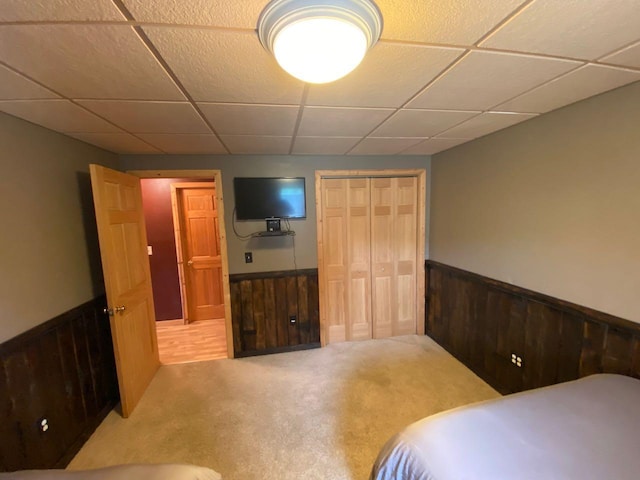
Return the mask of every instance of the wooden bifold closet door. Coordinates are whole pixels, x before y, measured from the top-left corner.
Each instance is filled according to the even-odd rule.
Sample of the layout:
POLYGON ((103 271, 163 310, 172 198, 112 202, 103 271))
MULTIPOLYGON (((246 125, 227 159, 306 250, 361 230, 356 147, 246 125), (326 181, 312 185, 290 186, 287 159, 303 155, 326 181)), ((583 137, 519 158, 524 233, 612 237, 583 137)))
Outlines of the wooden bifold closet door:
POLYGON ((414 177, 385 177, 375 178, 360 177, 356 178, 322 178, 320 187, 321 203, 323 287, 321 291, 324 296, 321 303, 325 306, 326 343, 386 337, 416 333, 417 313, 418 237, 418 179, 414 177))

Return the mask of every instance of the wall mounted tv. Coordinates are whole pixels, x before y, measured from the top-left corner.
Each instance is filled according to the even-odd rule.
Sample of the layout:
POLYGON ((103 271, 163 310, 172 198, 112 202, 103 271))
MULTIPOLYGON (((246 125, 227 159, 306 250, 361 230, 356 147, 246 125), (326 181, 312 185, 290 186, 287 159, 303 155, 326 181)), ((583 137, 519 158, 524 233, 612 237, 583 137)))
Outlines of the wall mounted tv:
POLYGON ((236 177, 234 181, 236 216, 237 220, 262 220, 273 217, 294 219, 299 218, 306 218, 305 183, 305 178, 301 177, 294 178, 236 177))

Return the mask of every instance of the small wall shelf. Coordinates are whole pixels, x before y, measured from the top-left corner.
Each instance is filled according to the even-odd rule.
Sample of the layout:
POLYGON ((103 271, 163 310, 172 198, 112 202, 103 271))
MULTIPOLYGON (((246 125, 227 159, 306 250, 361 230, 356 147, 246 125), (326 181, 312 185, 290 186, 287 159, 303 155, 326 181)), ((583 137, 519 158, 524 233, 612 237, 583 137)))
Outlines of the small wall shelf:
POLYGON ((254 238, 275 237, 286 236, 293 236, 295 235, 295 231, 289 230, 286 231, 265 231, 259 232, 252 234, 253 239, 254 238))

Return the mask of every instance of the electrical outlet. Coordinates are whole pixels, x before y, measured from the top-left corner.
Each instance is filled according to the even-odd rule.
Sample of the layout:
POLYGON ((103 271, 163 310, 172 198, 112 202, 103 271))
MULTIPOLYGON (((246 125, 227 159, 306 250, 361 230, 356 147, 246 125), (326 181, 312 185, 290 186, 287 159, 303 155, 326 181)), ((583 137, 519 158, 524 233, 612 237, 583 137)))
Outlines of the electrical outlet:
POLYGON ((514 353, 512 353, 511 356, 511 362, 519 368, 522 368, 523 364, 523 362, 522 358, 514 353))
POLYGON ((291 315, 289 318, 290 324, 295 324, 297 320, 297 317, 295 315, 291 315))
POLYGON ((48 419, 46 418, 42 418, 37 421, 38 429, 43 433, 48 431, 49 429, 48 419))
POLYGON ((253 263, 252 252, 245 252, 245 263, 253 263))

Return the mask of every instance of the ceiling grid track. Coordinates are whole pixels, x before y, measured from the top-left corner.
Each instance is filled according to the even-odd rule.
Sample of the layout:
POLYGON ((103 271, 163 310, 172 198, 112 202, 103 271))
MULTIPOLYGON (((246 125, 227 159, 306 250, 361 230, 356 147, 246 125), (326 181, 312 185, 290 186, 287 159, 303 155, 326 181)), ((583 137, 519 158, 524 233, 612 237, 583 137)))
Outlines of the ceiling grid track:
POLYGON ((298 112, 293 131, 292 138, 288 153, 290 155, 292 154, 295 142, 296 141, 298 132, 306 104, 308 94, 309 90, 309 84, 305 83, 302 94, 298 112))
MULTIPOLYGON (((420 89, 400 106, 394 109, 396 110, 378 124, 353 146, 346 154, 349 154, 376 130, 387 121, 397 114, 398 112, 402 110, 412 101, 426 90, 433 84, 458 64, 470 53, 467 49, 466 51, 462 53, 447 66, 436 76, 420 89)), ((425 140, 432 137, 412 137, 415 138, 422 138, 425 140)), ((475 117, 468 118, 459 123, 461 123, 475 117)), ((402 150, 404 151, 412 147, 410 146, 402 150)), ((403 137, 406 138, 413 138, 411 137, 403 137)))
POLYGON ((478 47, 481 43, 492 36, 495 32, 499 30, 510 21, 531 5, 535 0, 527 0, 508 15, 501 21, 496 24, 496 25, 477 40, 473 45, 474 47, 478 47))
POLYGON ((353 74, 332 84, 297 83, 279 68, 257 33, 267 0, 240 2, 217 0, 223 8, 194 8, 198 0, 102 0, 94 2, 32 2, 15 0, 4 10, 0 22, 0 111, 119 153, 234 154, 249 150, 252 154, 305 155, 430 155, 590 97, 640 80, 640 11, 626 3, 613 10, 597 2, 586 5, 550 0, 511 0, 484 4, 482 15, 459 0, 426 6, 421 0, 377 1, 385 26, 369 61, 353 74))
MULTIPOLYGON (((396 111, 371 131, 352 148, 352 150, 363 141, 384 123, 406 107, 407 105, 424 92, 432 85, 465 59, 473 49, 468 47, 463 47, 466 50, 457 58, 402 105, 396 109, 396 111)), ((475 47, 505 24, 533 2, 535 0, 528 0, 512 12, 487 33, 474 43, 475 47)), ((464 123, 485 113, 488 110, 483 110, 475 115, 461 121, 445 129, 434 136, 430 137, 425 137, 424 140, 435 138, 459 126, 464 123)), ((412 148, 413 144, 398 152, 399 155, 412 148)))
MULTIPOLYGON (((165 153, 162 149, 151 144, 136 134, 128 131, 119 125, 97 113, 89 109, 85 106, 77 102, 77 99, 70 98, 55 90, 43 84, 34 78, 8 65, 4 62, 0 60, 0 64, 6 68, 28 79, 34 83, 58 96, 59 98, 44 98, 39 100, 45 101, 54 100, 66 100, 90 114, 97 117, 121 131, 134 137, 153 149, 165 153)), ((65 131, 60 133, 66 134, 91 133, 103 133, 101 132, 85 132, 65 131)), ((116 134, 120 132, 112 132, 116 134)))
MULTIPOLYGON (((133 26, 133 28, 140 39, 145 45, 175 84, 182 94, 192 106, 202 120, 212 132, 228 154, 232 154, 230 150, 216 130, 210 122, 174 72, 140 26, 133 26)), ((127 19, 132 21, 135 20, 133 16, 121 0, 112 0, 113 2, 127 19)))

